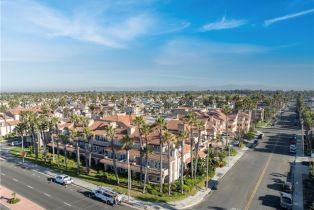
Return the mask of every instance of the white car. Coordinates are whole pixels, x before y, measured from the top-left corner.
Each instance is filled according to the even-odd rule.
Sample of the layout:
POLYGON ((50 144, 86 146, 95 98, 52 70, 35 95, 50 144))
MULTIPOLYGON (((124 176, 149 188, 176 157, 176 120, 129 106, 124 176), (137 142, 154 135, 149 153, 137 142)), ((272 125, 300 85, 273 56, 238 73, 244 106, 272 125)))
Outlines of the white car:
POLYGON ((290 153, 296 153, 296 146, 292 144, 291 146, 290 144, 290 153))
POLYGON ((62 175, 57 175, 54 177, 54 181, 61 184, 66 185, 71 184, 73 183, 73 179, 67 175, 60 174, 62 175))
POLYGON ((292 209, 293 203, 292 199, 292 195, 288 193, 282 192, 280 194, 280 206, 285 209, 292 209))
POLYGON ((10 144, 10 146, 18 146, 22 144, 22 142, 18 141, 12 141, 10 144))
POLYGON ((94 196, 99 199, 105 202, 110 205, 118 204, 121 203, 122 199, 122 195, 118 193, 113 191, 113 190, 106 188, 100 187, 97 189, 92 191, 93 196, 94 196))

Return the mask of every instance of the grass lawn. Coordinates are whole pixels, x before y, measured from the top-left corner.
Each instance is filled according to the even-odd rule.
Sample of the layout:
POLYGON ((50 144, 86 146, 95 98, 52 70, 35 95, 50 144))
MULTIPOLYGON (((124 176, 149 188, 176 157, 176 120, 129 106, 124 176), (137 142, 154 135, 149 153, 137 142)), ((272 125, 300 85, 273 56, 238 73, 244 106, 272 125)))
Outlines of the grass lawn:
MULTIPOLYGON (((127 194, 127 177, 119 176, 121 185, 117 186, 116 181, 114 174, 110 172, 106 172, 102 170, 97 171, 92 169, 91 170, 90 174, 84 173, 83 167, 81 164, 80 175, 76 175, 76 161, 68 158, 68 171, 65 170, 64 156, 60 154, 59 159, 55 153, 55 163, 52 163, 52 154, 48 153, 48 161, 45 163, 43 154, 39 154, 38 160, 35 159, 35 154, 33 154, 26 148, 27 155, 25 159, 39 165, 53 169, 58 173, 64 173, 69 175, 73 177, 79 178, 83 180, 94 184, 100 186, 104 186, 109 187, 120 193, 127 194)), ((151 184, 146 188, 149 188, 155 192, 154 194, 148 193, 142 193, 142 188, 141 183, 137 180, 132 180, 132 187, 131 196, 142 200, 156 202, 171 202, 181 200, 188 197, 193 195, 197 192, 197 188, 202 188, 205 182, 205 178, 199 178, 193 188, 188 192, 182 195, 182 194, 173 190, 171 196, 168 196, 167 191, 168 187, 165 183, 164 187, 164 193, 159 194, 159 186, 151 184)), ((17 157, 21 157, 21 147, 14 147, 10 150, 10 154, 11 154, 17 157)))

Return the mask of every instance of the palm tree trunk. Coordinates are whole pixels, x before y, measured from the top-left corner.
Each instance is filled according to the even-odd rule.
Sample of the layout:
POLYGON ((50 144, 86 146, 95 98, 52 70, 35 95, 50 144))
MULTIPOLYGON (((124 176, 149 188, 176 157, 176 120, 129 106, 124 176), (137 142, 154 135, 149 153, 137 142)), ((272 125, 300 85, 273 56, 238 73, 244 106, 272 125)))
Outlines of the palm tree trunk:
POLYGON ((41 131, 41 133, 43 140, 44 155, 44 161, 46 164, 47 160, 47 149, 46 140, 44 132, 45 131, 41 131))
POLYGON ((89 154, 88 147, 88 143, 85 143, 85 162, 86 172, 88 175, 89 171, 89 164, 88 166, 89 160, 89 154))
POLYGON ((25 157, 24 152, 24 147, 23 134, 21 136, 21 140, 22 146, 21 144, 22 148, 22 163, 24 163, 24 155, 25 157))
POLYGON ((60 152, 59 143, 59 138, 57 141, 57 155, 58 165, 59 163, 60 152))
POLYGON ((89 156, 88 161, 89 159, 88 166, 89 166, 88 169, 88 173, 89 175, 91 166, 92 152, 92 142, 93 141, 89 140, 89 146, 88 144, 89 150, 88 154, 89 156))
POLYGON ((113 141, 113 139, 111 139, 111 145, 113 157, 113 164, 115 176, 116 178, 118 186, 119 184, 119 180, 116 164, 116 157, 113 141))
POLYGON ((183 175, 184 177, 184 140, 182 140, 181 143, 181 149, 182 147, 181 152, 181 194, 182 194, 184 193, 183 188, 184 182, 183 177, 184 179, 183 175))
POLYGON ((170 177, 171 177, 170 174, 171 176, 170 167, 171 169, 170 164, 170 143, 168 143, 168 195, 170 196, 171 192, 170 177))
MULTIPOLYGON (((164 192, 163 191, 163 179, 162 164, 162 153, 163 145, 162 140, 160 135, 160 178, 159 176, 160 182, 160 193, 164 192)), ((161 136, 161 132, 160 130, 160 134, 161 136)))
POLYGON ((79 144, 79 140, 77 137, 76 146, 76 151, 77 149, 76 153, 77 165, 76 174, 79 175, 80 173, 80 153, 79 144))
POLYGON ((127 150, 127 157, 128 171, 128 202, 130 202, 130 198, 131 184, 131 173, 130 169, 129 154, 129 150, 127 150))
POLYGON ((209 163, 209 144, 207 141, 207 149, 206 164, 206 188, 208 188, 208 175, 209 165, 208 167, 209 163))
POLYGON ((195 154, 195 159, 196 157, 195 163, 195 167, 194 178, 196 178, 198 165, 198 158, 199 154, 198 156, 199 151, 199 147, 201 136, 201 134, 199 130, 198 140, 196 145, 195 154))
POLYGON ((190 137, 190 145, 191 149, 190 150, 190 155, 191 163, 190 161, 191 167, 191 178, 193 178, 193 140, 194 142, 193 137, 193 131, 191 128, 190 137))
POLYGON ((54 142, 54 138, 52 133, 51 135, 52 145, 52 161, 54 164, 55 158, 55 156, 54 158, 55 154, 54 142))
POLYGON ((68 171, 68 167, 67 156, 67 147, 66 146, 67 142, 64 142, 64 154, 65 166, 65 170, 68 171))

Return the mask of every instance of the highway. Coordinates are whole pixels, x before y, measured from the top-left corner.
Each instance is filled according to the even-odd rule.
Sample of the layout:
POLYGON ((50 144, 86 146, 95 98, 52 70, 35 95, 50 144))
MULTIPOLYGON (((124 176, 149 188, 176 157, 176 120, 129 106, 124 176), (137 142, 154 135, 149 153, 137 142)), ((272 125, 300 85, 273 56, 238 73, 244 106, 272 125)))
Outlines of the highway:
POLYGON ((291 108, 289 111, 283 113, 277 124, 273 127, 260 130, 265 134, 264 139, 260 141, 258 146, 251 150, 247 151, 241 159, 225 176, 218 184, 218 190, 213 191, 205 198, 203 202, 192 208, 196 210, 206 210, 210 209, 219 210, 242 210, 275 209, 280 209, 280 197, 279 193, 281 188, 281 182, 283 181, 290 180, 290 165, 293 160, 293 156, 289 154, 289 137, 293 134, 300 134, 300 131, 292 125, 295 118, 295 114, 291 108))

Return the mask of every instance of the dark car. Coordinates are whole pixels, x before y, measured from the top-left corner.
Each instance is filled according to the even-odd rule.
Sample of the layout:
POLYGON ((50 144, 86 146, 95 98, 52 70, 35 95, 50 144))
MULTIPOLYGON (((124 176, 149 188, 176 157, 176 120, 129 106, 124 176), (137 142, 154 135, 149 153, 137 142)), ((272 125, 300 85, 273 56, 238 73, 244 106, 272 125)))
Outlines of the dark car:
POLYGON ((283 183, 282 187, 282 191, 286 193, 290 193, 291 195, 292 191, 292 184, 290 182, 287 182, 283 183))
POLYGON ((260 133, 262 134, 259 134, 257 138, 260 139, 262 139, 264 135, 265 134, 260 133))

